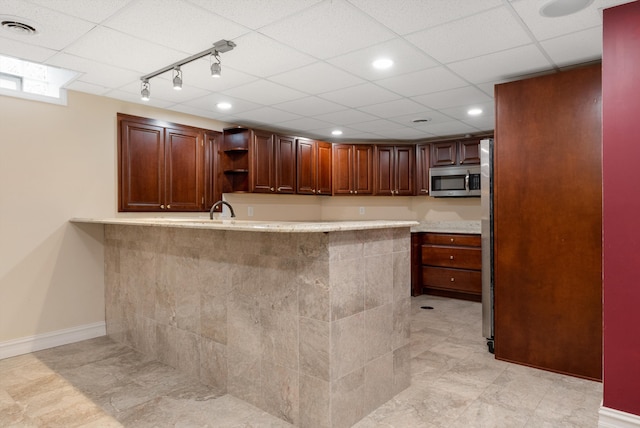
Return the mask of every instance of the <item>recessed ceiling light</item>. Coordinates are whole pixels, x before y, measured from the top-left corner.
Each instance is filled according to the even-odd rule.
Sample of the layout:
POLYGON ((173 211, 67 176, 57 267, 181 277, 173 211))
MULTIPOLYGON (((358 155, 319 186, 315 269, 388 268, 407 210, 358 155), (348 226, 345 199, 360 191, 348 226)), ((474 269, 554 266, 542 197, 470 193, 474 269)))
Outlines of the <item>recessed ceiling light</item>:
POLYGON ((550 0, 541 6, 539 12, 541 16, 548 17, 560 17, 569 15, 580 11, 592 4, 594 0, 550 0))
POLYGON ((216 105, 218 109, 225 110, 227 110, 231 108, 232 106, 230 103, 226 102, 221 102, 216 105))
POLYGON ((393 64, 392 60, 388 58, 379 58, 372 63, 373 67, 381 70, 390 68, 393 64))
POLYGON ((341 135, 344 133, 340 130, 333 130, 331 133, 332 135, 337 136, 341 135))
POLYGON ((482 114, 483 110, 479 108, 472 108, 467 111, 468 115, 472 116, 476 116, 482 114))

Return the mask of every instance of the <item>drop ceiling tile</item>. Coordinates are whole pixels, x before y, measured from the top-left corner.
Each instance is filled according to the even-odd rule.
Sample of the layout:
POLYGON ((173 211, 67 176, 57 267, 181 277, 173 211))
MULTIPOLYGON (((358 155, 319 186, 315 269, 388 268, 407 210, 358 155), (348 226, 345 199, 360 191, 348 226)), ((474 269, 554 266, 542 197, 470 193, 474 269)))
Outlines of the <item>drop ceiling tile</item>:
POLYGON ((543 41, 540 43, 545 52, 549 55, 556 65, 560 67, 578 63, 601 59, 602 55, 602 27, 596 27, 590 29, 543 41))
POLYGON ((141 100, 139 92, 136 94, 130 92, 119 90, 112 90, 107 93, 104 96, 111 98, 117 99, 128 102, 138 104, 160 108, 167 108, 174 104, 173 102, 161 99, 157 97, 152 98, 148 101, 143 101, 141 100))
POLYGON ((468 86, 459 88, 413 97, 413 99, 424 105, 434 109, 440 109, 444 108, 477 103, 485 103, 491 101, 492 98, 485 93, 473 86, 468 86))
POLYGON ((528 34, 508 10, 504 8, 497 8, 486 12, 440 26, 409 35, 407 39, 435 59, 443 63, 447 63, 475 57, 527 44, 532 42, 528 34))
POLYGON ((115 64, 143 74, 150 73, 184 58, 184 53, 160 46, 156 44, 139 39, 108 28, 97 27, 69 48, 64 52, 85 58, 91 59, 104 64, 115 64), (126 49, 121 48, 126 45, 126 49))
POLYGON ((423 129, 427 132, 432 134, 440 136, 448 136, 469 133, 477 132, 477 129, 460 121, 452 121, 448 122, 436 123, 426 125, 423 129))
POLYGON ((270 23, 275 22, 305 9, 321 1, 322 0, 289 0, 267 1, 243 0, 217 0, 214 2, 210 0, 189 0, 190 2, 215 13, 222 13, 225 17, 249 28, 253 29, 257 29, 270 23))
POLYGON ((390 101, 401 97, 381 87, 369 83, 360 85, 327 93, 321 95, 321 97, 346 106, 353 107, 358 107, 390 101))
POLYGON ((473 119, 468 114, 468 110, 471 108, 479 108, 483 110, 482 115, 494 115, 494 105, 493 100, 489 102, 472 104, 441 109, 440 112, 446 115, 459 120, 464 120, 473 119))
POLYGON ((520 76, 546 70, 552 69, 552 65, 533 44, 501 52, 495 53, 480 57, 449 64, 449 68, 462 77, 475 84, 500 80, 512 80, 516 79, 520 76))
POLYGON ((388 0, 350 0, 350 2, 395 32, 404 35, 478 13, 485 10, 501 5, 501 0, 457 0, 437 1, 411 0, 397 1, 390 4, 388 0))
POLYGON ((247 32, 247 29, 233 22, 181 0, 138 0, 108 21, 103 25, 129 35, 174 49, 191 55, 212 47, 215 42, 222 39, 231 40, 247 32))
POLYGON ((467 125, 472 126, 477 129, 481 131, 487 131, 495 129, 495 116, 493 110, 489 114, 477 117, 465 119, 462 122, 466 123, 467 125))
POLYGON ((343 111, 334 112, 326 114, 318 115, 317 114, 316 118, 336 125, 348 125, 354 123, 362 122, 376 119, 376 116, 370 115, 366 113, 356 110, 341 110, 343 111))
POLYGON ((66 89, 84 93, 87 93, 97 95, 104 95, 111 90, 109 89, 111 88, 103 86, 85 82, 79 80, 75 80, 69 84, 65 87, 66 89))
POLYGON ((273 105, 273 107, 282 110, 292 113, 307 116, 315 116, 338 111, 344 110, 344 106, 337 104, 331 102, 311 95, 310 97, 302 98, 295 100, 273 105))
POLYGON ((50 9, 95 23, 100 23, 119 10, 123 7, 131 2, 131 0, 103 0, 97 1, 75 0, 30 0, 30 2, 50 9))
POLYGON ((0 31, 0 43, 1 47, 0 54, 26 60, 37 62, 43 62, 58 52, 52 49, 26 43, 4 37, 4 31, 0 31))
POLYGON ((349 126, 350 128, 366 132, 375 132, 383 130, 396 129, 403 127, 399 123, 383 119, 377 119, 370 121, 350 124, 349 126))
POLYGON ((183 104, 189 107, 192 107, 207 111, 218 110, 217 104, 221 102, 226 102, 231 104, 231 109, 220 112, 223 114, 232 116, 236 114, 256 109, 261 107, 261 105, 232 97, 217 92, 215 93, 211 93, 205 96, 184 102, 183 104))
POLYGON ((208 110, 204 110, 193 107, 188 106, 184 104, 176 104, 169 107, 167 109, 174 111, 188 114, 200 117, 203 117, 216 120, 223 122, 227 121, 220 119, 224 117, 220 112, 216 111, 208 110))
POLYGON ((48 64, 76 71, 82 73, 78 80, 87 83, 114 88, 116 88, 137 80, 139 81, 139 76, 136 72, 97 62, 69 54, 62 53, 55 56, 48 61, 48 64))
POLYGON ((358 130, 347 127, 331 127, 327 128, 322 128, 310 131, 316 135, 316 138, 322 139, 329 142, 338 143, 353 141, 365 142, 378 139, 380 138, 374 133, 363 132, 358 130), (339 129, 344 133, 339 136, 332 135, 332 130, 339 129))
POLYGON ((399 94, 410 97, 433 92, 467 86, 468 83, 444 67, 435 67, 429 69, 377 81, 376 84, 399 94))
POLYGON ((426 55, 424 52, 402 39, 397 38, 388 41, 327 60, 330 63, 364 79, 373 80, 373 81, 408 73, 438 65, 436 61, 426 55), (380 70, 376 69, 372 66, 372 62, 379 58, 388 58, 394 61, 393 67, 385 70, 380 70))
POLYGON ((429 124, 447 122, 451 121, 453 119, 451 117, 437 111, 433 110, 427 110, 419 113, 403 115, 398 116, 389 118, 391 120, 400 124, 404 126, 414 127, 419 126, 425 126, 429 124), (414 120, 418 120, 420 119, 428 119, 428 122, 414 122, 414 120))
POLYGON ((262 107, 255 110, 234 114, 234 116, 251 122, 269 124, 275 124, 301 118, 300 116, 269 107, 262 107))
POLYGON ((266 80, 258 80, 245 85, 224 91, 224 94, 256 103, 266 105, 271 105, 305 97, 304 93, 288 88, 266 80))
POLYGON ((261 29, 261 33, 290 46, 319 58, 324 59, 336 56, 394 38, 396 35, 344 0, 334 0, 322 2, 278 22, 266 26, 261 29))
POLYGON ((318 61, 306 66, 280 74, 271 77, 268 79, 283 85, 307 93, 315 95, 365 83, 363 80, 327 63, 318 61))
POLYGON ((385 118, 409 114, 416 114, 428 110, 425 106, 406 98, 405 98, 383 103, 360 107, 359 110, 363 111, 370 114, 385 118))
POLYGON ((547 18, 539 14, 541 2, 522 1, 518 2, 513 2, 512 6, 525 24, 539 41, 575 32, 602 25, 602 19, 597 8, 593 6, 576 13, 563 17, 547 18))
POLYGON ((88 32, 95 26, 93 23, 66 15, 25 1, 5 1, 0 4, 0 15, 9 16, 13 19, 23 22, 36 28, 37 33, 33 35, 26 35, 22 33, 17 33, 0 27, 0 36, 23 43, 58 50, 63 49, 88 32))
POLYGON ((421 129, 413 128, 400 128, 398 129, 386 130, 382 130, 376 131, 376 134, 383 138, 393 140, 416 140, 433 137, 434 134, 425 131, 421 129))
POLYGON ((250 33, 233 40, 237 46, 232 50, 221 55, 222 67, 228 66, 259 77, 266 77, 281 73, 304 66, 315 61, 313 57, 285 45, 258 33, 250 33))
POLYGON ((323 121, 308 117, 281 122, 278 123, 278 126, 293 130, 300 130, 305 131, 329 127, 332 125, 324 121, 323 121))

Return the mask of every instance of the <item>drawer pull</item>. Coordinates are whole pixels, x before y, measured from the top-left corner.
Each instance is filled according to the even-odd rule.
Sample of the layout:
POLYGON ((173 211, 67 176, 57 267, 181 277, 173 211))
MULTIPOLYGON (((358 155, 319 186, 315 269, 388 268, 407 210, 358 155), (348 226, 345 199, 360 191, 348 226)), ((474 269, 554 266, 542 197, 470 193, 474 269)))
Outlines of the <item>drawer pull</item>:
POLYGON ((450 260, 454 260, 454 256, 452 254, 450 257, 450 260))
POLYGON ((453 276, 450 280, 451 282, 455 282, 455 278, 453 276))
POLYGON ((453 243, 454 242, 454 238, 451 238, 450 241, 451 242, 453 243))

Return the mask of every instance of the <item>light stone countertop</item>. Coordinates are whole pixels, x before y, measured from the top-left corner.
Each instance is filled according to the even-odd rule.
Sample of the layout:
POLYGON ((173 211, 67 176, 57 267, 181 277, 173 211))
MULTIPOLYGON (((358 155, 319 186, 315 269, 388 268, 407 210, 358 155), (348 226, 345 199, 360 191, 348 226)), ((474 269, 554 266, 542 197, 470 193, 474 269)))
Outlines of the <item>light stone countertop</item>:
POLYGON ((419 223, 419 225, 411 227, 411 232, 424 232, 447 233, 458 233, 481 234, 481 224, 480 219, 476 221, 424 221, 419 223))
POLYGON ((413 221, 378 220, 364 221, 265 221, 239 220, 228 218, 222 219, 196 218, 74 218, 69 221, 75 223, 88 223, 122 225, 155 226, 162 227, 208 229, 259 232, 295 232, 299 233, 322 232, 344 231, 412 227, 416 226, 420 223, 413 221))

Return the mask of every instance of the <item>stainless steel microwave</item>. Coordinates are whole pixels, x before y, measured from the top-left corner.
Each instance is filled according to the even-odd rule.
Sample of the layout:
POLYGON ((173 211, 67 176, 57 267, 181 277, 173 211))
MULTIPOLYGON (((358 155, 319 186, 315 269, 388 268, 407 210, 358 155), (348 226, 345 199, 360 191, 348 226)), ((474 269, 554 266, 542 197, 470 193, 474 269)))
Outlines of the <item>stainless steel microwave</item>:
POLYGON ((480 165, 474 165, 472 166, 437 167, 429 169, 429 194, 433 197, 480 197, 481 187, 481 180, 480 165))

